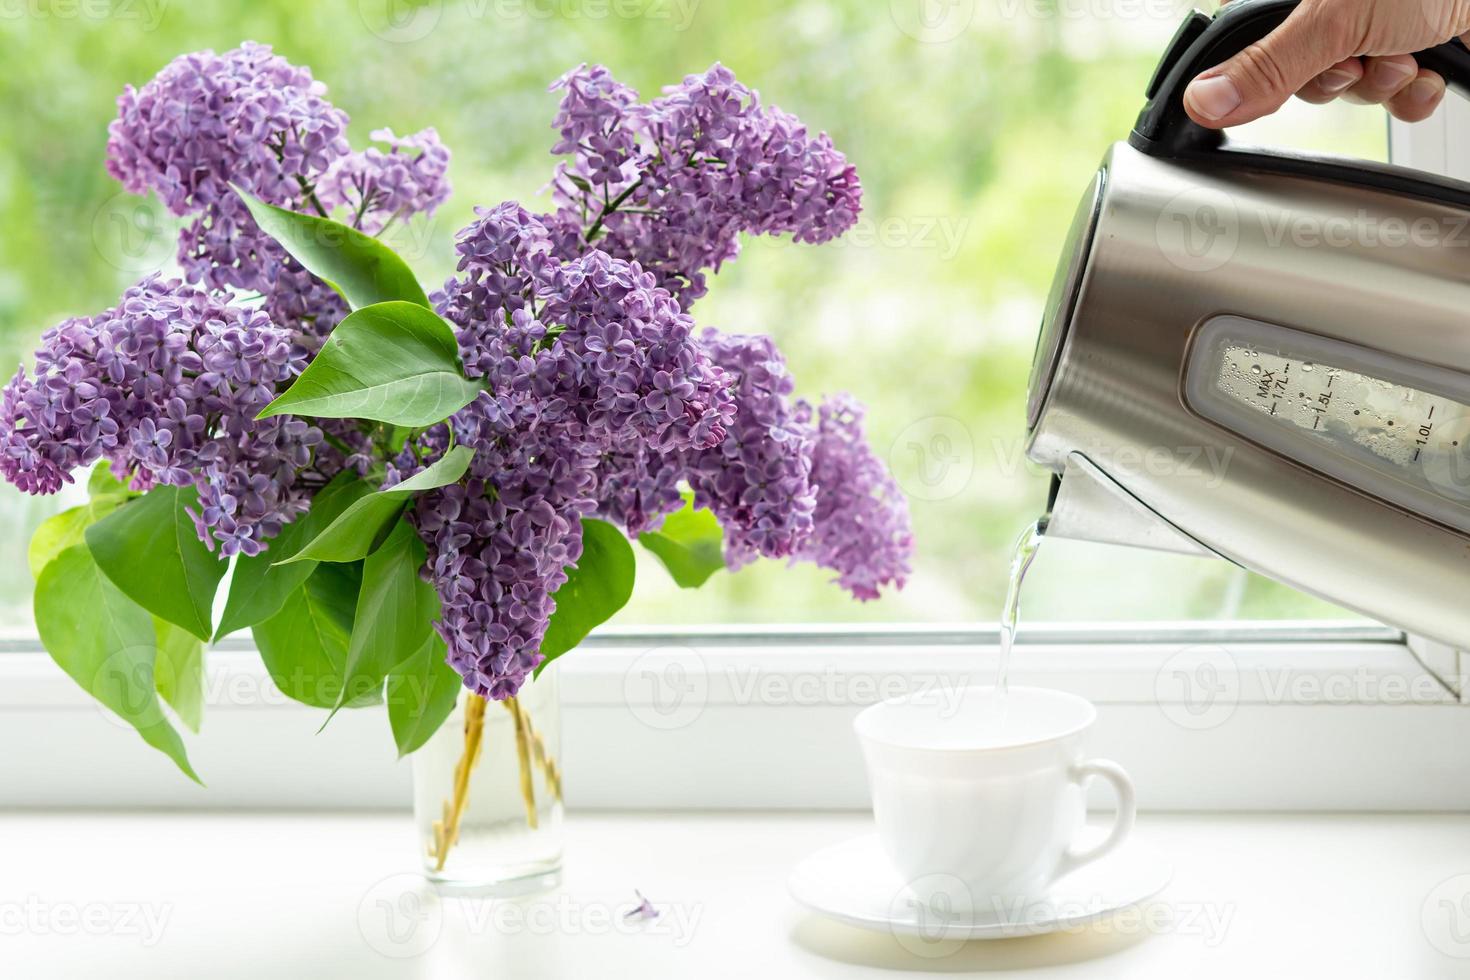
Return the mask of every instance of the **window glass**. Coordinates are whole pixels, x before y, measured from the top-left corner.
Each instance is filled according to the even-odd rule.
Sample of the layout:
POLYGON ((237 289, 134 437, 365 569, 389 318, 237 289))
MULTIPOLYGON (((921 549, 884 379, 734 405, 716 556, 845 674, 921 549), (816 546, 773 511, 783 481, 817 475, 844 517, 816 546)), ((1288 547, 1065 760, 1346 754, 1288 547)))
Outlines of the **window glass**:
MULTIPOLYGON (((20 17, 0 20, 8 70, 0 75, 0 99, 9 109, 0 160, 0 358, 9 366, 26 357, 45 326, 110 305, 121 288, 170 256, 173 225, 152 203, 126 195, 103 172, 106 126, 124 84, 140 85, 179 52, 258 39, 312 69, 351 117, 355 145, 381 125, 403 134, 433 124, 453 151, 454 198, 431 222, 398 231, 394 243, 430 283, 451 272, 453 234, 480 205, 510 197, 543 202, 555 98, 545 85, 579 62, 602 62, 645 94, 720 59, 766 98, 828 132, 857 165, 866 190, 866 212, 848 239, 819 249, 768 240, 750 241, 693 311, 701 324, 775 334, 805 395, 849 391, 869 406, 870 433, 910 496, 917 542, 915 571, 906 591, 862 606, 852 602, 818 569, 763 562, 685 593, 649 560, 622 623, 802 621, 968 621, 994 619, 1000 606, 1011 542, 1045 502, 1046 477, 1023 459, 1024 392, 1037 322, 1076 200, 1111 141, 1126 137, 1155 62, 1187 6, 1114 0, 1015 0, 1001 3, 849 0, 648 0, 642 3, 435 2, 408 33, 384 21, 382 4, 305 4, 283 0, 230 0, 205 4, 128 5, 114 18, 20 17)), ((1338 616, 1332 608, 1219 563, 1055 541, 1039 558, 1027 613, 1047 619, 1338 616)), ((1384 159, 1385 128, 1380 110, 1296 105, 1241 137, 1384 159)), ((0 488, 0 623, 23 626, 30 614, 25 542, 36 523, 63 503, 29 498, 0 488)))

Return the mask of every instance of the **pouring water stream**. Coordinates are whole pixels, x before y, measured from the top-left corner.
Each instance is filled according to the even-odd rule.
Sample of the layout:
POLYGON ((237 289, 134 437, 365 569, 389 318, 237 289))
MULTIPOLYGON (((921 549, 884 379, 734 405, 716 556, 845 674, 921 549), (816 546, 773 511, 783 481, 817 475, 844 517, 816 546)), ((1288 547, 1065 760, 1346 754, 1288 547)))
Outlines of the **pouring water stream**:
POLYGON ((1007 592, 1000 619, 999 652, 998 673, 993 695, 994 703, 992 714, 997 731, 1004 728, 1007 708, 1008 676, 1011 654, 1019 624, 1021 591, 1026 574, 1037 554, 1046 530, 1047 516, 1043 516, 1020 535, 1013 549, 1007 592))

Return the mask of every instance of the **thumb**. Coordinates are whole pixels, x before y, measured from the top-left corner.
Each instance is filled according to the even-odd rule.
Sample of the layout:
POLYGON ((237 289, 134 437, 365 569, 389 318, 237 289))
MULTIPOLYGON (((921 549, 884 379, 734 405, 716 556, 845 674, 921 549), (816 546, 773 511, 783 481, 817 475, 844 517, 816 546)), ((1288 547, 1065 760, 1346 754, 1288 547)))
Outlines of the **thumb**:
POLYGON ((1190 83, 1184 94, 1184 108, 1195 122, 1213 129, 1242 124, 1277 111, 1302 86, 1353 52, 1339 49, 1334 39, 1342 33, 1323 23, 1313 3, 1304 3, 1294 9, 1284 22, 1266 37, 1254 43, 1220 65, 1203 72, 1190 83))

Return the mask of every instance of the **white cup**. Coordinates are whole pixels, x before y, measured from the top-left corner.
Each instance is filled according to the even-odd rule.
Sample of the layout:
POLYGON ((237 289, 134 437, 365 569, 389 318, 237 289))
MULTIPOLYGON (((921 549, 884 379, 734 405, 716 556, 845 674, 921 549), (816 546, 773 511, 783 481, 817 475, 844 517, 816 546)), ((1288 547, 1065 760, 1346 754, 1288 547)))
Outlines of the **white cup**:
POLYGON ((926 906, 963 910, 1012 908, 1043 899, 1052 882, 1117 848, 1131 831, 1135 816, 1134 787, 1123 769, 1111 761, 1083 759, 1083 741, 1097 710, 1082 697, 1047 689, 1012 686, 1002 704, 992 687, 932 690, 874 704, 859 714, 854 724, 865 755, 876 823, 883 848, 914 898, 926 906), (1075 840, 1086 819, 1085 784, 1094 776, 1111 782, 1118 796, 1117 814, 1109 831, 1099 843, 1081 848, 1075 840))

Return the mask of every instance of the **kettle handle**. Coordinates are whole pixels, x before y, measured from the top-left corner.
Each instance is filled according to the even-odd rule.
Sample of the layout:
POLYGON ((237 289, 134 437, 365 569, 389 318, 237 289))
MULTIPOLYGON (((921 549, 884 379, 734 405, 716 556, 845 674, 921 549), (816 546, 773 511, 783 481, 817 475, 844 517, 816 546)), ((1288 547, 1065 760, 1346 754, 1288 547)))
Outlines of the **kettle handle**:
MULTIPOLYGON (((1190 120, 1183 107, 1184 89, 1198 73, 1222 63, 1270 33, 1284 21, 1300 0, 1234 0, 1211 17, 1196 9, 1182 23, 1156 69, 1146 94, 1149 99, 1139 116, 1129 142, 1143 152, 1162 157, 1189 156, 1219 148, 1225 141, 1222 131, 1202 127, 1190 120)), ((1414 54, 1420 66, 1437 72, 1462 95, 1470 96, 1470 50, 1457 38, 1414 54)))

